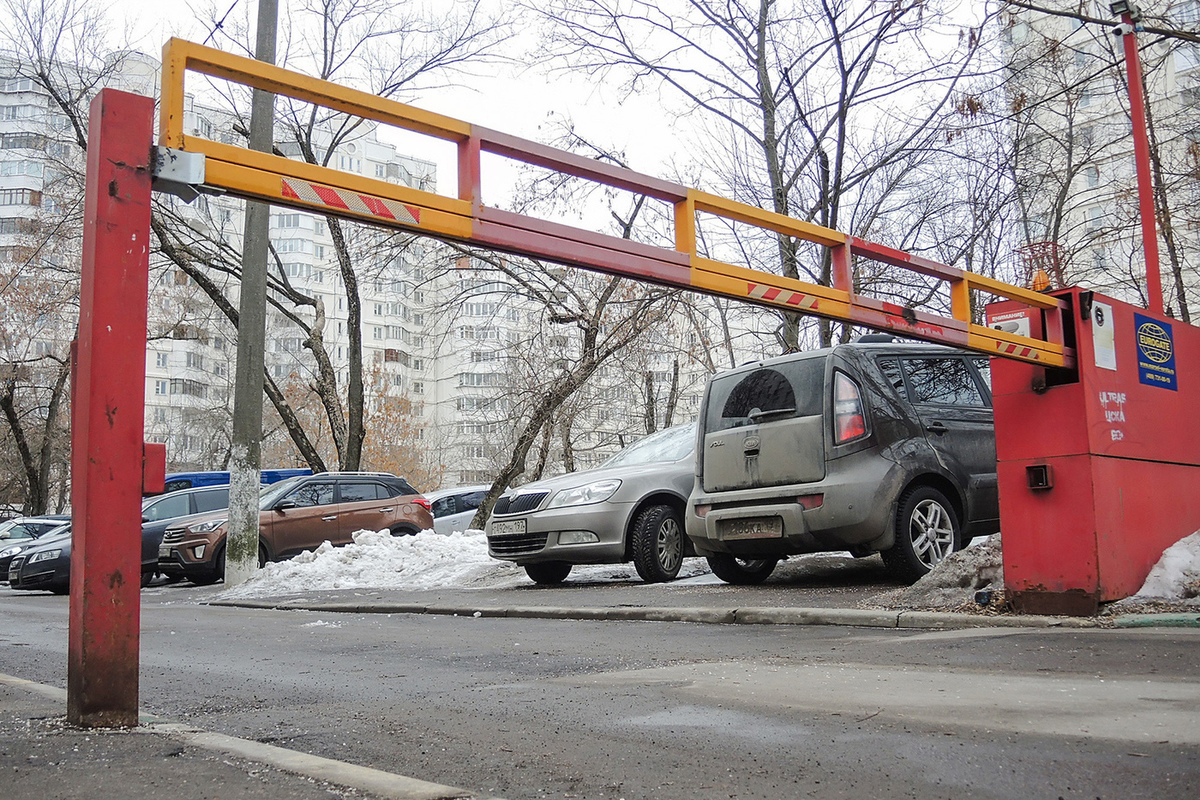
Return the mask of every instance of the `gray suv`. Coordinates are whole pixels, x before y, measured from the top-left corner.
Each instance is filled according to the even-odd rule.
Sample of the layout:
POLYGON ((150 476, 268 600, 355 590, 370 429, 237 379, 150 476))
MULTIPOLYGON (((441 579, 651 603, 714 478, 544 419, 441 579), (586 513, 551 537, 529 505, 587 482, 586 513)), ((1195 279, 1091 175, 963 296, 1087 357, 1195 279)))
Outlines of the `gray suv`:
POLYGON ((686 529, 697 553, 706 556, 715 575, 730 583, 751 584, 766 580, 780 559, 792 554, 848 550, 857 557, 879 552, 896 577, 914 581, 975 536, 999 531, 996 461, 988 358, 941 346, 894 342, 889 336, 873 335, 836 347, 754 362, 711 378, 700 411, 695 485, 687 506, 686 529))

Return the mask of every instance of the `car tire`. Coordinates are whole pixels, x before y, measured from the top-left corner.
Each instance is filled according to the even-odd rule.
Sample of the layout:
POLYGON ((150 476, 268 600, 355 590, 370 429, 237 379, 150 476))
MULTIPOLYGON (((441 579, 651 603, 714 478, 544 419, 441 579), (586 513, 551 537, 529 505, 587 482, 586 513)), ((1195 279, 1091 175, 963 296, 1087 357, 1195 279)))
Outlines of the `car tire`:
POLYGON ((147 588, 152 582, 155 573, 152 571, 141 571, 140 588, 147 588))
POLYGON ((260 543, 258 550, 258 567, 260 570, 264 568, 269 561, 268 554, 265 545, 260 543))
POLYGON ((952 505, 942 492, 930 486, 916 486, 906 491, 898 501, 894 526, 895 540, 893 546, 882 554, 889 571, 898 579, 911 583, 921 578, 951 553, 959 549, 961 541, 960 523, 952 505))
POLYGON ((669 505, 661 504, 647 507, 639 513, 633 525, 631 549, 637 574, 647 583, 671 581, 677 577, 681 566, 684 549, 684 537, 682 521, 677 511, 669 505))
POLYGON ((555 561, 524 565, 524 568, 528 576, 536 583, 542 585, 554 585, 562 583, 568 576, 572 568, 571 563, 555 561))
POLYGON ((751 559, 738 557, 730 554, 722 553, 717 553, 706 557, 711 571, 719 578, 728 583, 736 585, 752 585, 761 584, 773 571, 778 562, 776 558, 751 559))

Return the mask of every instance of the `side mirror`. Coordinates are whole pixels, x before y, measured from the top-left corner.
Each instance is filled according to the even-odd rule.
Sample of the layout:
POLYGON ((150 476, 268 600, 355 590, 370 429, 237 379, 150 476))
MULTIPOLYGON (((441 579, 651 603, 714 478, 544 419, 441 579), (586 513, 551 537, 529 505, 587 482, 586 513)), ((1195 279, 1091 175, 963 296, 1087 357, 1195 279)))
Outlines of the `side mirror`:
POLYGON ((143 515, 141 518, 142 523, 146 523, 151 521, 149 517, 143 515))
POLYGON ((0 540, 5 540, 11 538, 11 534, 7 531, 2 531, 4 532, 0 532, 0 540))
POLYGON ((295 501, 288 499, 284 499, 277 502, 274 507, 275 512, 297 507, 295 501))

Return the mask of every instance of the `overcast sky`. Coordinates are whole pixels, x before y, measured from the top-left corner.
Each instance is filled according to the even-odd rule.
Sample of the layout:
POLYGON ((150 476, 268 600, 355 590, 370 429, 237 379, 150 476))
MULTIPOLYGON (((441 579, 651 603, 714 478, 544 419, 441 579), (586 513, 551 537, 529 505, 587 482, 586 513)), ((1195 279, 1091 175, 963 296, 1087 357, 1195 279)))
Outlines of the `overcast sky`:
MULTIPOLYGON (((651 97, 636 98, 619 105, 611 92, 583 78, 550 78, 532 68, 522 71, 515 68, 501 70, 486 79, 471 79, 467 87, 443 90, 413 101, 419 107, 501 131, 536 140, 543 139, 553 120, 572 119, 581 133, 599 143, 625 151, 633 169, 660 177, 668 177, 671 159, 685 160, 670 124, 651 97)), ((129 30, 134 47, 156 56, 168 37, 175 35, 201 42, 209 35, 209 26, 197 20, 188 5, 203 8, 205 3, 180 0, 114 0, 111 6, 114 28, 129 30)), ((454 193, 453 147, 430 147, 419 137, 383 136, 398 145, 407 154, 427 158, 439 164, 439 191, 444 194, 454 193)), ((514 170, 497 171, 485 163, 485 196, 490 203, 500 190, 498 184, 512 181, 514 170)), ((257 5, 255 0, 238 0, 232 18, 247 4, 252 14, 257 5)), ((223 13, 235 0, 213 0, 223 13)))

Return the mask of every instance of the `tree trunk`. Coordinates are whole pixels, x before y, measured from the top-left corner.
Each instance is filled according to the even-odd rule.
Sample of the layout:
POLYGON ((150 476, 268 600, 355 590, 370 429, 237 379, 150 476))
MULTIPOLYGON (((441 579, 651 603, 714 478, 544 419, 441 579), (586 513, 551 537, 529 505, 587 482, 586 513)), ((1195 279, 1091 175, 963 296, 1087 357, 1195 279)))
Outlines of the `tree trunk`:
MULTIPOLYGON (((364 418, 364 388, 362 370, 362 337, 361 304, 357 281, 340 222, 337 218, 330 216, 327 221, 347 295, 348 368, 346 411, 346 428, 344 449, 341 453, 341 469, 352 471, 360 469, 363 441, 365 437, 364 418)), ((333 387, 333 393, 336 397, 336 382, 333 387)))
POLYGON ((27 489, 24 514, 45 514, 46 499, 39 478, 38 466, 33 456, 25 431, 15 407, 15 399, 16 383, 15 379, 5 381, 3 393, 0 393, 0 407, 3 411, 19 455, 26 480, 27 489))

